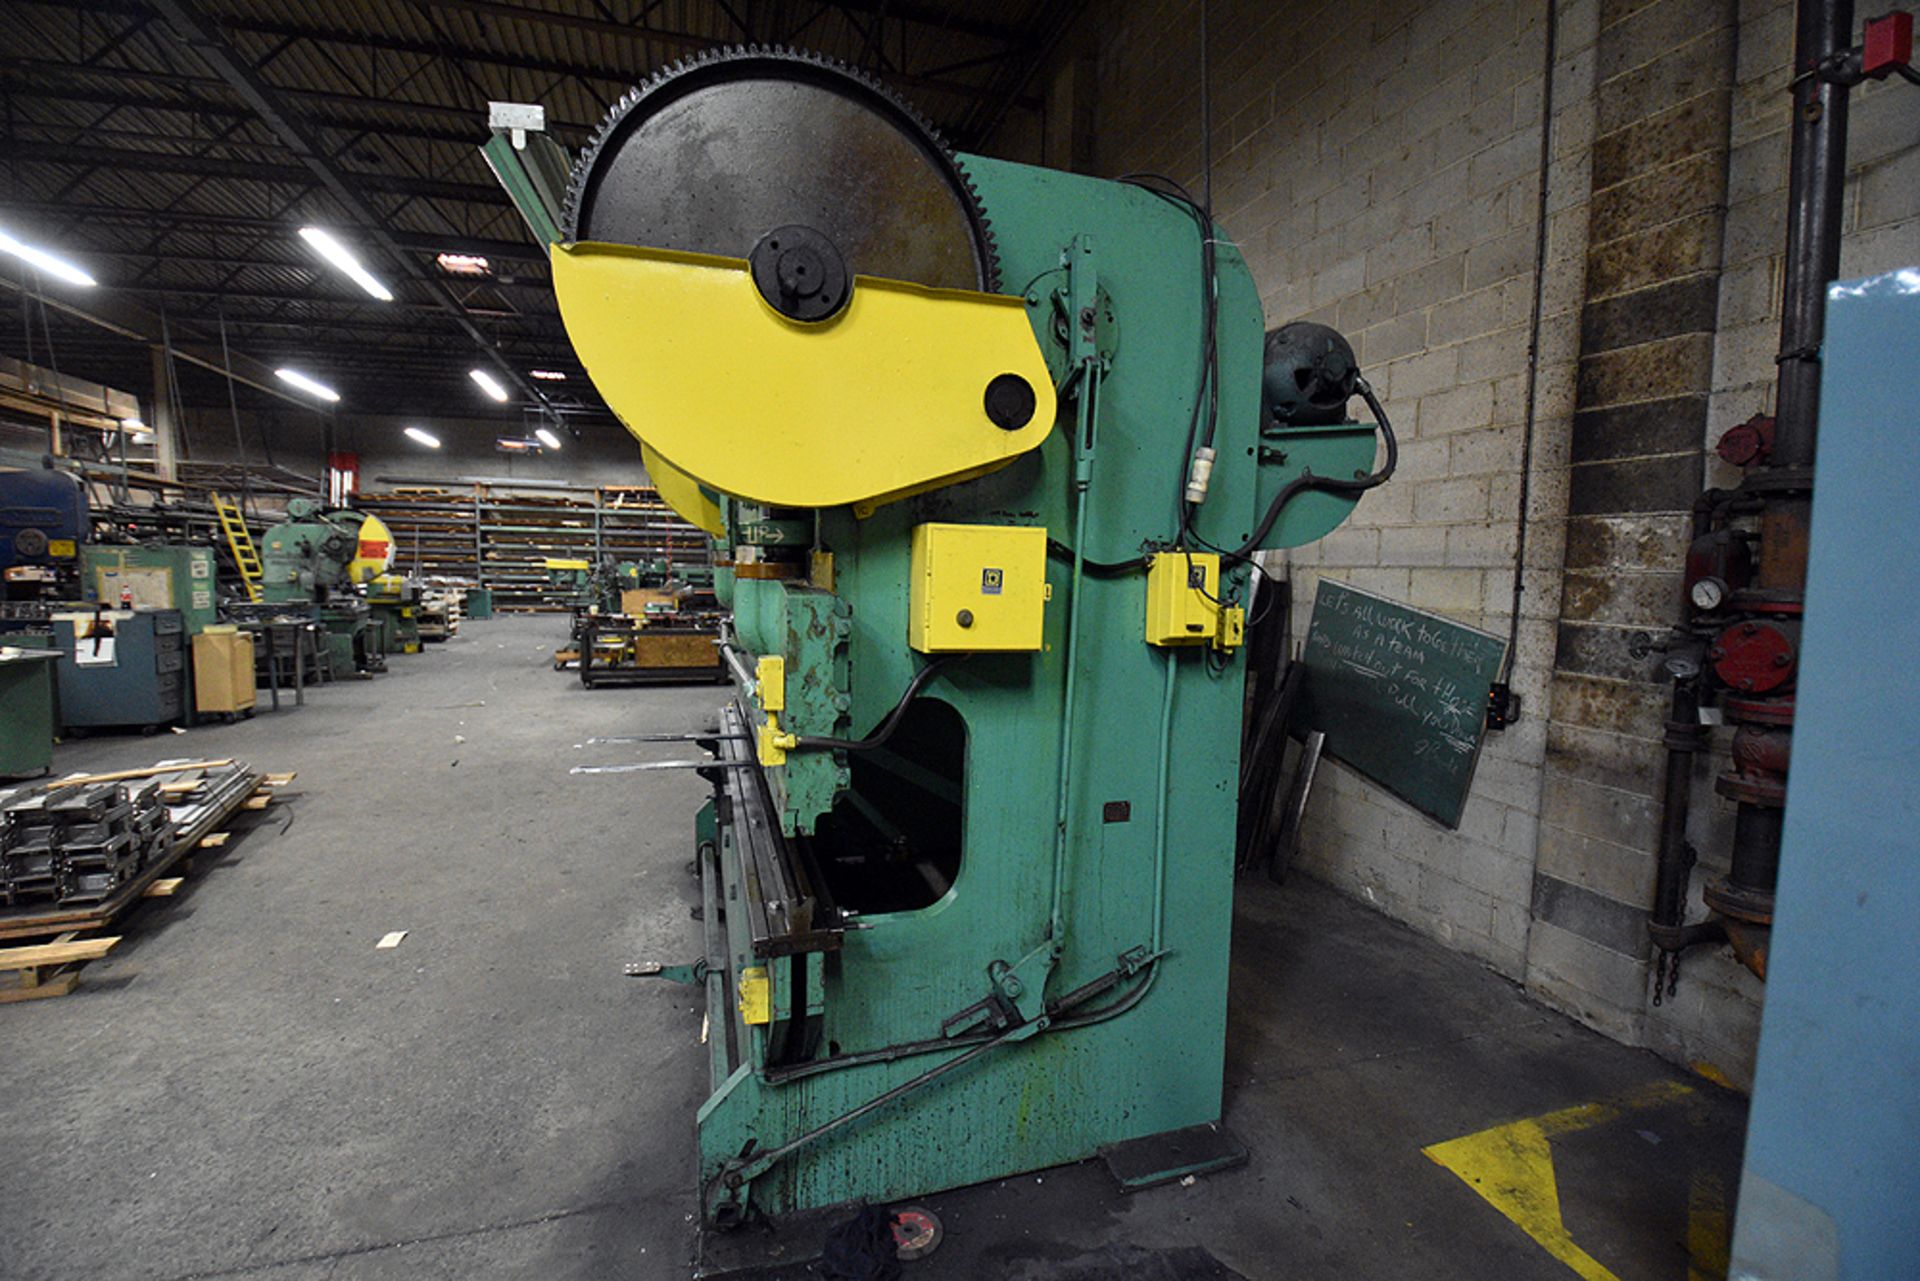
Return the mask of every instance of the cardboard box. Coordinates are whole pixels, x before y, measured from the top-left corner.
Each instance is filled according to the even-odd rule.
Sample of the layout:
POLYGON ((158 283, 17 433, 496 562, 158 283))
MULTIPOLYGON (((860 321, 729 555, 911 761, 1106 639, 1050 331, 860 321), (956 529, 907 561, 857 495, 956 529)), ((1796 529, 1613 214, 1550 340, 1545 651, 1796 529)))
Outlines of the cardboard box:
POLYGON ((254 642, 252 635, 233 628, 215 626, 193 637, 192 642, 196 712, 204 714, 229 714, 253 709, 256 700, 254 642))

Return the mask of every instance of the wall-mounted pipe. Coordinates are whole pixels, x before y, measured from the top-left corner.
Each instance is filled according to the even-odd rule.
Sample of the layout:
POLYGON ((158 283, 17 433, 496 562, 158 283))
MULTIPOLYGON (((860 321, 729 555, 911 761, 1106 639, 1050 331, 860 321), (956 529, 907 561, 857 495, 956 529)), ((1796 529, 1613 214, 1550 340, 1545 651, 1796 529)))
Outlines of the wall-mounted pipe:
POLYGON ((1680 950, 1699 943, 1728 940, 1743 963, 1763 978, 1777 872, 1792 719, 1792 640, 1803 605, 1827 286, 1838 276, 1845 182, 1848 81, 1833 72, 1849 54, 1853 22, 1853 0, 1801 0, 1797 11, 1787 238, 1777 404, 1768 453, 1752 450, 1735 461, 1756 463, 1735 491, 1706 491, 1694 507, 1694 553, 1707 560, 1714 551, 1705 541, 1751 538, 1728 524, 1735 514, 1758 513, 1757 560, 1750 583, 1704 582, 1707 572, 1689 554, 1687 616, 1670 648, 1669 667, 1674 675, 1661 846, 1649 934, 1656 947, 1654 1002, 1674 992, 1680 950), (1726 720, 1736 726, 1733 766, 1716 779, 1716 791, 1737 804, 1729 873, 1704 888, 1711 917, 1689 925, 1685 920, 1687 889, 1694 854, 1684 839, 1694 759, 1706 740, 1699 716, 1700 700, 1723 689, 1726 720), (1739 666, 1769 643, 1767 671, 1739 666))

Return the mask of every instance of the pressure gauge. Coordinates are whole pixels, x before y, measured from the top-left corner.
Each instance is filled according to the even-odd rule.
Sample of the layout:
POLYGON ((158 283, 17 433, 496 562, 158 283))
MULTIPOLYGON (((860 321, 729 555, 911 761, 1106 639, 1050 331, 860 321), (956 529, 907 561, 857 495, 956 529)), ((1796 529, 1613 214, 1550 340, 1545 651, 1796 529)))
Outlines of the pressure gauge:
POLYGON ((1690 598, 1692 603, 1698 610, 1709 612, 1719 609, 1725 602, 1727 594, 1726 584, 1720 579, 1709 576, 1695 580, 1690 589, 1690 598))

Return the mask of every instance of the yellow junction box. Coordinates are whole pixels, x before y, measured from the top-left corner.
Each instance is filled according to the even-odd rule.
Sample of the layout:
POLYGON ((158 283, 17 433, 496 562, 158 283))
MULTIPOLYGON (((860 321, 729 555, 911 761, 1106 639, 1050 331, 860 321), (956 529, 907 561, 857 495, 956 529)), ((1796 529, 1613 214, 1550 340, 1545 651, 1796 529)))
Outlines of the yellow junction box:
POLYGON ((1178 551, 1156 554, 1148 564, 1146 642, 1158 646, 1183 646, 1213 643, 1220 631, 1221 613, 1219 602, 1219 558, 1217 554, 1178 551))
POLYGON ((921 653, 1038 651, 1043 645, 1044 609, 1051 592, 1046 581, 1046 531, 1044 527, 925 523, 914 528, 911 549, 909 643, 921 653))

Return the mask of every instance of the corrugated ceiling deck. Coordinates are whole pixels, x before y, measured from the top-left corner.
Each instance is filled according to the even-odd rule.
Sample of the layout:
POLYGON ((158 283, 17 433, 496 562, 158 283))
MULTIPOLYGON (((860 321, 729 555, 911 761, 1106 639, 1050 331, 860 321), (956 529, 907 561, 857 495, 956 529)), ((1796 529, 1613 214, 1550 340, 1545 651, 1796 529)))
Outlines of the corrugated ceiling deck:
MULTIPOLYGON (((556 318, 544 260, 478 154, 489 99, 534 100, 547 106, 556 138, 576 147, 627 87, 675 60, 715 47, 775 36, 871 67, 963 145, 1019 89, 1044 31, 1085 0, 850 0, 809 6, 715 0, 201 0, 193 5, 302 123, 417 262, 430 263, 437 248, 487 253, 497 275, 484 283, 445 279, 473 322, 516 363, 579 369, 556 318), (780 8, 801 14, 785 32, 769 26, 780 8)), ((0 162, 0 223, 83 258, 106 290, 164 315, 177 340, 216 340, 223 322, 232 346, 251 355, 306 353, 308 364, 333 371, 352 401, 391 407, 469 402, 474 346, 421 283, 378 254, 288 147, 158 14, 138 0, 12 0, 0 70, 7 144, 0 162), (316 261, 293 233, 305 222, 326 223, 354 242, 397 295, 394 304, 377 303, 316 261)), ((46 330, 90 366, 71 372, 141 390, 150 379, 144 343, 86 335, 61 318, 46 330)), ((0 350, 27 355, 28 325, 12 291, 1 297, 0 350)), ((189 394, 224 404, 225 386, 189 373, 189 394)), ((564 390, 601 410, 578 376, 564 390)))

